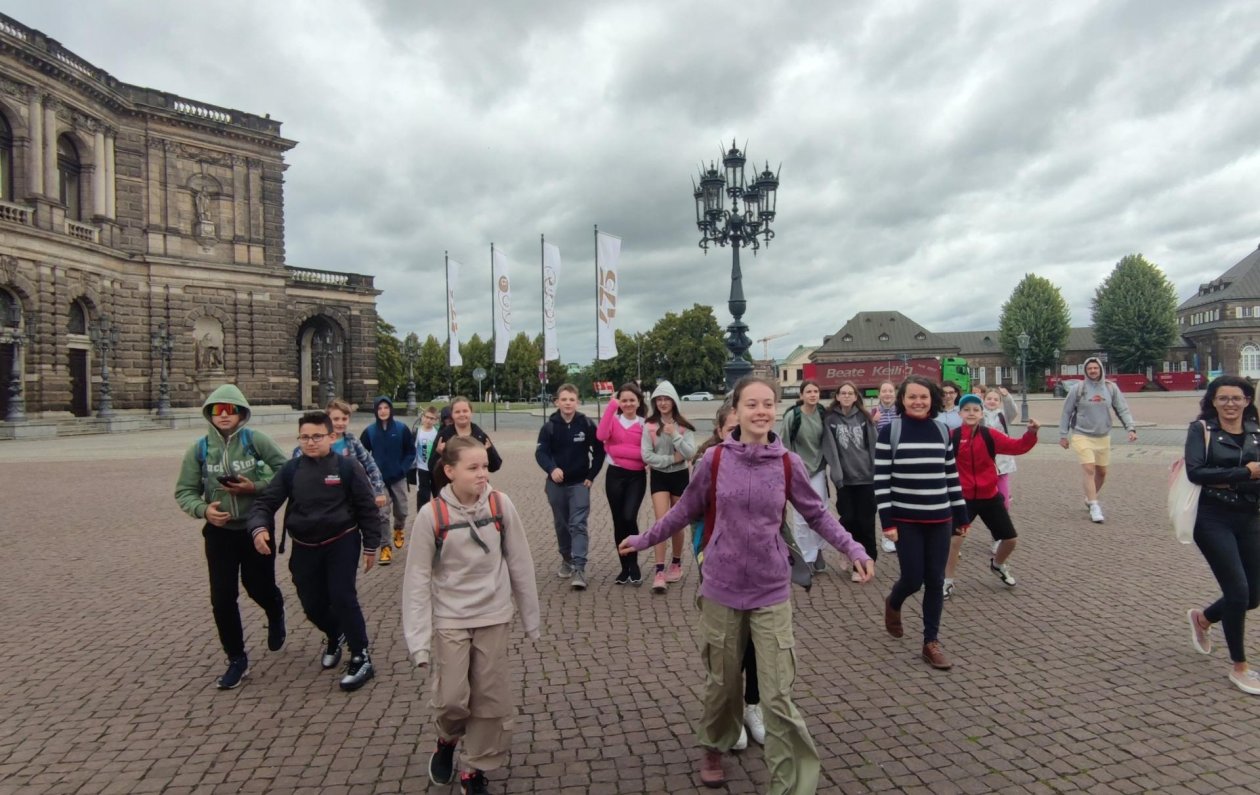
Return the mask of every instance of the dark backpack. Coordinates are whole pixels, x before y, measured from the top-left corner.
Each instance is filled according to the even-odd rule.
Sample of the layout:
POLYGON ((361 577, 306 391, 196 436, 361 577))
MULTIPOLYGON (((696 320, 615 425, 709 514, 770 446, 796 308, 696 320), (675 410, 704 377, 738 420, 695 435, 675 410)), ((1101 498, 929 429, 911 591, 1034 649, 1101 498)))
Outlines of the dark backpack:
MULTIPOLYGON (((259 457, 253 442, 252 430, 248 428, 241 428, 239 434, 246 456, 257 461, 259 457)), ((208 434, 198 440, 195 456, 202 471, 204 481, 206 475, 205 466, 208 455, 208 434)))
MULTIPOLYGON (((989 453, 990 459, 995 462, 996 458, 995 442, 988 428, 983 425, 978 425, 975 432, 982 438, 989 453)), ((962 427, 953 430, 951 434, 950 440, 956 455, 962 438, 962 427)), ((973 442, 975 437, 971 437, 973 442)))
MULTIPOLYGON (((451 529, 460 528, 468 528, 472 531, 479 527, 493 524, 499 533, 501 553, 505 548, 504 517, 499 503, 498 492, 491 490, 488 499, 488 504, 491 514, 490 518, 455 523, 451 522, 449 508, 443 498, 434 499, 430 503, 434 518, 435 552, 433 562, 435 566, 438 562, 444 542, 451 529)), ((472 537, 487 553, 489 549, 473 531, 472 537)))
MULTIPOLYGON (((901 417, 894 417, 889 426, 890 434, 890 461, 895 459, 901 433, 902 425, 902 421, 901 417)), ((938 429, 942 436, 942 440, 947 449, 947 455, 951 442, 950 431, 946 425, 940 421, 933 419, 938 429)))
MULTIPOLYGON (((350 484, 351 480, 354 476, 353 459, 344 455, 333 454, 338 460, 338 473, 347 501, 352 501, 353 497, 350 484)), ((286 492, 291 498, 296 470, 301 458, 300 456, 286 462, 277 474, 285 485, 286 492)), ((282 521, 280 538, 276 554, 284 554, 287 535, 287 527, 282 521)))

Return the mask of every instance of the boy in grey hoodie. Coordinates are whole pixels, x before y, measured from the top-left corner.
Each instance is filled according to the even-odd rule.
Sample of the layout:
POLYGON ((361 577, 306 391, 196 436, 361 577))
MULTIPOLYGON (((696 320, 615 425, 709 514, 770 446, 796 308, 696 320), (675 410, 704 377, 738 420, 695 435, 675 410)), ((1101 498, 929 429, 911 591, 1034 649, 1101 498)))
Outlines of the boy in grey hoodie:
POLYGON ((1104 483, 1110 456, 1111 413, 1114 412, 1128 432, 1128 442, 1135 442, 1137 437, 1133 418, 1119 387, 1105 379, 1103 364, 1096 356, 1085 360, 1085 379, 1074 384, 1069 389, 1063 407, 1059 428, 1060 446, 1064 449, 1072 448, 1077 455, 1082 468, 1084 493, 1091 520, 1101 524, 1104 520, 1097 496, 1104 483))

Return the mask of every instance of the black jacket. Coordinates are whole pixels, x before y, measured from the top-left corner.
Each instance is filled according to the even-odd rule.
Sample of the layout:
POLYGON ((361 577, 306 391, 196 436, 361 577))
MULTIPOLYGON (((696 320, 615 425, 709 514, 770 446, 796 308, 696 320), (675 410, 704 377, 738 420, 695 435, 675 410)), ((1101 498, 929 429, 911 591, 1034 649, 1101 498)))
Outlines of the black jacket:
POLYGON ((1211 500, 1217 503, 1255 511, 1260 505, 1260 480, 1252 480, 1246 462, 1260 461, 1260 425, 1248 420, 1244 421, 1245 440, 1241 447, 1231 435, 1221 430, 1217 422, 1208 420, 1209 442, 1205 449, 1203 426, 1199 420, 1191 423, 1187 433, 1184 456, 1187 477, 1191 482, 1204 486, 1202 499, 1211 500))
POLYGON ((247 525, 251 530, 264 527, 274 532, 274 513, 288 500, 284 522, 288 533, 295 542, 303 544, 318 544, 356 526, 361 530, 364 550, 377 550, 384 537, 385 523, 364 470, 354 458, 334 454, 317 459, 304 455, 287 462, 256 498, 248 514, 247 525))
MULTIPOLYGON (((455 427, 451 425, 441 428, 431 447, 429 461, 429 470, 431 477, 433 494, 437 495, 444 486, 449 483, 444 471, 440 464, 439 446, 455 437, 456 433, 455 427)), ((487 450, 489 472, 498 472, 502 465, 502 458, 493 444, 487 450)), ((470 435, 484 445, 489 439, 488 435, 475 423, 471 423, 470 435)))
POLYGON ((580 412, 575 412, 571 421, 566 422, 557 410, 540 429, 535 456, 538 464, 548 476, 557 466, 564 472, 564 484, 569 485, 595 479, 604 462, 605 452, 603 445, 596 437, 596 426, 591 420, 580 412))

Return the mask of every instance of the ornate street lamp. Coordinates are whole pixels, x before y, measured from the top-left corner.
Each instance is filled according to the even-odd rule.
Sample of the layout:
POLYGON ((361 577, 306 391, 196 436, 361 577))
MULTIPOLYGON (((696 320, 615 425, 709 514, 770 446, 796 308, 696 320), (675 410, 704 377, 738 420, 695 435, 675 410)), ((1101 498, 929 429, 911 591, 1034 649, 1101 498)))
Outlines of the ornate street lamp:
POLYGON ((169 370, 174 344, 173 336, 163 323, 159 323, 157 330, 151 333, 151 346, 153 351, 159 359, 160 373, 159 391, 156 414, 160 418, 166 418, 171 416, 171 408, 169 388, 169 370))
POLYGON ((14 347, 8 386, 9 403, 5 418, 5 422, 24 422, 27 418, 25 414, 23 381, 22 350, 23 346, 34 341, 34 328, 37 324, 36 317, 32 312, 24 328, 22 322, 22 313, 20 304, 15 300, 9 303, 7 315, 4 319, 6 326, 3 339, 14 347))
POLYGON ((1017 336, 1017 341, 1020 351, 1021 377, 1021 419, 1022 423, 1027 424, 1029 420, 1029 411, 1027 397, 1027 386, 1026 363, 1027 354, 1031 339, 1026 332, 1022 332, 1017 336))
POLYGON ((99 418, 110 418, 115 415, 112 406, 112 401, 108 362, 109 352, 118 346, 120 335, 119 329, 112 322, 108 316, 102 315, 89 329, 90 338, 101 359, 101 385, 97 416, 99 418))
POLYGON ((731 286, 728 307, 733 319, 727 330, 726 344, 730 357, 724 367, 727 389, 732 389, 739 379, 751 373, 753 367, 744 357, 752 343, 747 326, 742 320, 747 304, 744 295, 739 257, 739 248, 750 247, 755 254, 763 240, 767 246, 774 236, 771 226, 776 214, 778 175, 767 168, 750 183, 745 180, 744 167, 748 158, 735 145, 735 140, 723 157, 724 174, 711 163, 707 171, 702 168, 698 188, 693 179, 693 192, 696 208, 696 222, 701 235, 699 246, 707 252, 709 245, 730 246, 732 250, 731 286), (730 209, 724 207, 727 196, 730 200, 730 209))
POLYGON ((413 332, 408 334, 403 343, 402 352, 408 366, 407 403, 407 410, 409 415, 413 415, 417 412, 416 393, 416 385, 414 379, 414 365, 420 353, 420 346, 417 335, 413 332))
POLYGON ((342 346, 340 342, 335 340, 332 329, 326 329, 321 338, 322 343, 323 373, 323 390, 324 394, 323 405, 327 406, 336 396, 336 386, 334 380, 334 356, 342 354, 342 346))

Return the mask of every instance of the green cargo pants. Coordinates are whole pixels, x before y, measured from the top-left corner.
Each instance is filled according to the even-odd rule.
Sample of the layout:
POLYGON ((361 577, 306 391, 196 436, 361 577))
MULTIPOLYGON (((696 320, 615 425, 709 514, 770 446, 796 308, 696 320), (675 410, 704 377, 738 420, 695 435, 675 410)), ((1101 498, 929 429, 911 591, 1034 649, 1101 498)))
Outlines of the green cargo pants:
POLYGON ((752 610, 734 610, 707 599, 701 599, 700 651, 706 668, 705 688, 702 700, 703 713, 696 733, 701 746, 729 751, 738 740, 743 715, 741 665, 744 648, 750 637, 754 641, 762 708, 766 725, 765 758, 770 774, 769 795, 812 795, 816 790, 820 773, 819 756, 803 719, 792 701, 791 692, 795 677, 795 662, 791 601, 752 610))

